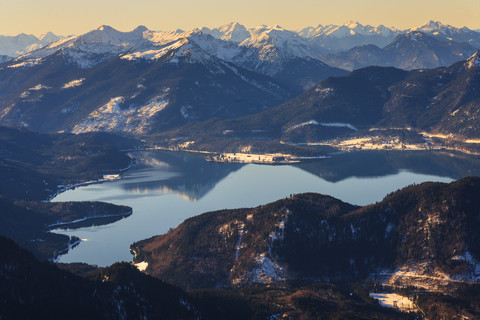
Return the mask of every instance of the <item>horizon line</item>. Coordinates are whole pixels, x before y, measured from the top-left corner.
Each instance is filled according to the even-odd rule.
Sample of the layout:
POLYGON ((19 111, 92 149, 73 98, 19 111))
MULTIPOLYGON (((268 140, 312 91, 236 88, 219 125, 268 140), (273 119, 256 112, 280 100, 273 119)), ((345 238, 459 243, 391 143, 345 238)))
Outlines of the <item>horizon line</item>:
POLYGON ((460 29, 463 28, 467 28, 472 31, 480 32, 480 25, 478 28, 474 27, 469 27, 465 25, 461 26, 457 26, 443 23, 439 20, 430 20, 423 24, 401 29, 397 28, 395 25, 389 26, 383 24, 373 25, 368 23, 364 24, 356 20, 352 20, 350 19, 341 24, 324 24, 320 23, 316 25, 310 25, 297 28, 285 28, 278 24, 271 25, 261 24, 251 27, 244 24, 238 21, 231 21, 214 27, 208 26, 195 27, 190 29, 184 30, 181 28, 177 28, 166 30, 157 30, 151 29, 142 24, 125 31, 118 29, 110 24, 102 24, 95 28, 89 30, 83 33, 75 34, 68 34, 66 35, 50 31, 39 33, 33 33, 21 32, 13 35, 11 34, 0 34, 0 37, 15 37, 21 35, 32 35, 40 39, 44 35, 51 33, 57 36, 68 37, 81 35, 99 29, 104 26, 107 26, 117 31, 124 32, 130 32, 140 27, 146 27, 149 31, 158 32, 167 32, 178 31, 187 32, 196 30, 200 30, 203 28, 207 28, 211 30, 217 28, 231 24, 235 24, 237 23, 243 26, 248 30, 254 29, 260 27, 279 27, 285 30, 298 32, 307 28, 314 28, 332 26, 346 26, 352 23, 357 23, 362 26, 365 27, 369 26, 374 28, 383 26, 389 28, 394 28, 399 31, 402 32, 407 30, 424 26, 432 22, 460 29))

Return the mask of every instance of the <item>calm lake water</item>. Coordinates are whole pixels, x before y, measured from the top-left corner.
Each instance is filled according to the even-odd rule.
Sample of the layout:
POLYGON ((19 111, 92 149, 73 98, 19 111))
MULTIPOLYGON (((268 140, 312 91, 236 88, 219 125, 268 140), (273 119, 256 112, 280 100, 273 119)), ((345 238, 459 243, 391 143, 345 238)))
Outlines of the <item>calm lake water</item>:
POLYGON ((358 153, 338 154, 331 158, 303 164, 275 166, 250 164, 246 165, 214 163, 207 162, 202 158, 182 153, 152 151, 133 154, 137 159, 137 164, 118 181, 80 187, 60 194, 51 201, 104 201, 132 207, 134 212, 131 216, 110 224, 77 229, 55 230, 55 232, 78 237, 84 240, 80 245, 61 257, 60 262, 82 262, 104 266, 120 261, 132 261, 129 247, 133 242, 166 232, 188 218, 209 211, 227 208, 253 207, 287 197, 292 193, 315 192, 331 195, 349 203, 363 205, 382 200, 387 194, 405 186, 426 181, 448 182, 467 175, 479 175, 480 167, 478 160, 444 154, 366 152, 358 153))

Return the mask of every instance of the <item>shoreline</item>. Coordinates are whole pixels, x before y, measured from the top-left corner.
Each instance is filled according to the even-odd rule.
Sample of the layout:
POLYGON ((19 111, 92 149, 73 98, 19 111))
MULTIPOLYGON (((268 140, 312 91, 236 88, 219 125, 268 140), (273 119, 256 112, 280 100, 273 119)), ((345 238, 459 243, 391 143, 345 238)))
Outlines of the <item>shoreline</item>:
POLYGON ((56 228, 53 227, 69 225, 81 222, 98 219, 116 217, 121 217, 128 216, 134 213, 132 209, 131 211, 123 213, 115 214, 110 214, 94 216, 86 217, 70 221, 63 222, 59 222, 45 226, 51 230, 56 228))
POLYGON ((90 185, 97 184, 119 180, 121 179, 123 173, 130 169, 133 165, 133 159, 131 159, 128 167, 122 169, 118 169, 119 174, 105 174, 103 178, 81 182, 70 185, 58 185, 57 187, 58 189, 51 195, 46 199, 41 202, 50 202, 57 196, 66 191, 74 189, 78 187, 90 185))
POLYGON ((146 148, 145 151, 150 150, 156 150, 176 152, 185 152, 205 155, 205 160, 211 162, 223 163, 266 164, 290 164, 299 163, 303 161, 325 159, 330 158, 330 155, 310 156, 298 156, 290 154, 278 153, 257 153, 259 154, 242 152, 214 152, 202 150, 185 149, 156 146, 151 148, 146 148))

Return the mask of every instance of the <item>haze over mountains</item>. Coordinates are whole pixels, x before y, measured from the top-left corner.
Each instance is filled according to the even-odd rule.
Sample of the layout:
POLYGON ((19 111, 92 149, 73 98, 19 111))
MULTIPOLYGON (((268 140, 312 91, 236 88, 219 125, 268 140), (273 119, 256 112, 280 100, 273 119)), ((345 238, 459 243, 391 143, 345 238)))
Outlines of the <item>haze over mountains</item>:
POLYGON ((410 31, 406 33, 398 35, 391 43, 382 48, 380 48, 372 44, 355 47, 347 51, 334 54, 324 55, 318 58, 329 65, 348 70, 354 70, 373 65, 378 66, 392 66, 407 70, 429 68, 435 68, 449 65, 469 57, 477 50, 477 48, 465 42, 444 41, 437 38, 424 32, 418 31, 410 31))
POLYGON ((61 39, 0 65, 0 123, 9 126, 24 126, 36 131, 52 132, 63 131, 76 133, 94 131, 124 132, 139 135, 168 130, 188 123, 217 118, 228 119, 257 113, 285 102, 315 85, 326 77, 347 75, 347 71, 327 65, 319 60, 321 52, 336 51, 341 47, 329 43, 330 39, 340 39, 354 45, 360 40, 380 44, 377 40, 380 36, 387 44, 393 36, 394 42, 382 49, 370 45, 351 50, 362 54, 340 54, 324 56, 324 60, 348 69, 371 64, 399 66, 406 69, 445 66, 470 56, 480 42, 480 34, 467 28, 455 28, 434 21, 405 34, 393 28, 364 26, 351 22, 342 26, 317 27, 295 32, 283 29, 279 26, 269 27, 264 26, 248 29, 235 22, 212 30, 206 28, 190 31, 155 32, 141 26, 129 32, 120 32, 106 25, 82 35, 61 39), (365 60, 361 55, 372 56, 365 60))
POLYGON ((38 37, 32 35, 28 35, 23 33, 15 36, 8 36, 0 35, 0 55, 11 57, 11 58, 19 56, 38 49, 50 43, 58 40, 64 37, 58 36, 52 33, 53 32, 49 32, 38 37))

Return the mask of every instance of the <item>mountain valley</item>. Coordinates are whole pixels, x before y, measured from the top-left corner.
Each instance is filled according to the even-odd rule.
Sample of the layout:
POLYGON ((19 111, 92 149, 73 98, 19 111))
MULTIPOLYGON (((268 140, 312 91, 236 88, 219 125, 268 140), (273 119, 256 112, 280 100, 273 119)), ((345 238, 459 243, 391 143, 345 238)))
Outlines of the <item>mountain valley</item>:
POLYGON ((479 158, 480 152, 480 32, 431 21, 421 26, 402 30, 393 27, 364 25, 351 20, 341 25, 321 25, 291 31, 278 25, 247 27, 235 22, 212 28, 203 27, 185 31, 153 31, 142 25, 126 33, 105 25, 83 34, 64 37, 53 34, 0 36, 0 304, 0 319, 66 318, 85 319, 475 319, 480 316, 480 198, 479 158), (118 249, 112 230, 129 245, 133 261, 96 266, 81 262, 63 263, 61 257, 85 244, 100 245, 93 233, 105 232, 109 252, 118 249), (331 192, 340 190, 372 201, 355 202, 331 192), (255 193, 276 195, 260 202, 241 202, 244 197, 257 199, 255 193), (133 218, 151 233, 142 233, 124 221, 133 218), (263 181, 281 185, 278 192, 263 181), (88 189, 84 198, 72 192, 88 189), (171 220, 160 224, 152 215, 171 220), (58 196, 71 192, 72 198, 64 200, 58 196), (295 191, 294 186, 315 189, 295 191))

